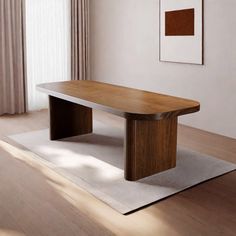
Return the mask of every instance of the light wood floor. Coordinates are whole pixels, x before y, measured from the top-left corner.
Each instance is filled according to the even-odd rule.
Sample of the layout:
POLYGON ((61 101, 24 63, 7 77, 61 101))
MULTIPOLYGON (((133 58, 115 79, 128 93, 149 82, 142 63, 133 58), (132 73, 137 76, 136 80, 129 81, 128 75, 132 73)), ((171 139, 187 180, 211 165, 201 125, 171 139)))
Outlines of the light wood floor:
MULTIPOLYGON (((48 118, 47 111, 42 111, 19 116, 6 116, 0 118, 0 236, 6 236, 27 235, 31 236, 46 235, 52 236, 93 235, 127 235, 184 236, 206 235, 219 236, 236 235, 236 172, 233 172, 190 189, 127 216, 123 216, 72 183, 32 159, 32 154, 21 150, 11 144, 7 143, 6 135, 40 129, 48 127, 48 118)), ((236 163, 236 140, 212 134, 180 125, 178 141, 180 145, 236 163)), ((118 126, 123 125, 123 120, 119 118, 99 112, 95 112, 95 119, 106 121, 118 126)))

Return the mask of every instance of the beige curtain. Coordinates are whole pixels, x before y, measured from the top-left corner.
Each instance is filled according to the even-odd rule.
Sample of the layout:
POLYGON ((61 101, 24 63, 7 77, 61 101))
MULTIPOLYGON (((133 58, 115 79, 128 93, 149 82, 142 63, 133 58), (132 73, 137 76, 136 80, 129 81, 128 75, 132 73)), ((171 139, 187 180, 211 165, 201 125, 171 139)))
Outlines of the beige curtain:
POLYGON ((89 44, 88 40, 89 24, 89 0, 71 0, 71 54, 72 58, 71 65, 71 72, 72 80, 84 80, 89 79, 89 44))
POLYGON ((26 60, 25 55, 24 34, 25 27, 24 12, 24 0, 0 0, 0 115, 8 113, 9 114, 23 113, 27 111, 26 104, 26 71, 25 64, 26 60))

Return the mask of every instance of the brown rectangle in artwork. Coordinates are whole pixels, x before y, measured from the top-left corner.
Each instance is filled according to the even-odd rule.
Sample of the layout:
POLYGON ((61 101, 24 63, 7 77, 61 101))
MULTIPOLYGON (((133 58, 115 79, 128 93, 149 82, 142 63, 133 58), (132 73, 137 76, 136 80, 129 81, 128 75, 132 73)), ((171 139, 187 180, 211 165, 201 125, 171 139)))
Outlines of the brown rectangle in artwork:
POLYGON ((165 35, 168 36, 190 36, 194 35, 194 8, 190 9, 185 9, 181 10, 169 11, 165 12, 165 35))

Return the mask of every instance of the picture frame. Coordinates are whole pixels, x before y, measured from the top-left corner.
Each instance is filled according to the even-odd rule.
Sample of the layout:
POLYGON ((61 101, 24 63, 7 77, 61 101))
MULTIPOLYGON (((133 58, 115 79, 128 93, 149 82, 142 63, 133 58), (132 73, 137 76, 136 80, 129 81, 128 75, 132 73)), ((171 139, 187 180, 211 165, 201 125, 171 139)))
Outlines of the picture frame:
POLYGON ((159 0, 159 26, 160 30, 159 47, 159 60, 162 62, 169 62, 182 63, 204 65, 204 47, 203 43, 204 39, 204 4, 203 0, 159 0))

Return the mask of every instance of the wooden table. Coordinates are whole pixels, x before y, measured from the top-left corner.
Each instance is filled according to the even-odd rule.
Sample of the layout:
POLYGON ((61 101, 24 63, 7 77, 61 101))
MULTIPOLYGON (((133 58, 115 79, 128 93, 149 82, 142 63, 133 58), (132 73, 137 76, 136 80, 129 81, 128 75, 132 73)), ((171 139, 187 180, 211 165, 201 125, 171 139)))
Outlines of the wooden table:
POLYGON ((60 82, 44 84, 38 86, 39 90, 49 95, 50 113, 50 136, 51 140, 55 140, 72 136, 87 134, 92 132, 92 109, 102 110, 126 118, 126 126, 124 146, 125 148, 125 179, 133 181, 176 167, 177 135, 177 120, 178 116, 200 111, 200 104, 195 101, 145 91, 92 81, 67 81, 65 82, 60 82))

